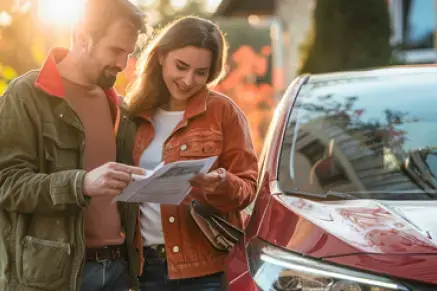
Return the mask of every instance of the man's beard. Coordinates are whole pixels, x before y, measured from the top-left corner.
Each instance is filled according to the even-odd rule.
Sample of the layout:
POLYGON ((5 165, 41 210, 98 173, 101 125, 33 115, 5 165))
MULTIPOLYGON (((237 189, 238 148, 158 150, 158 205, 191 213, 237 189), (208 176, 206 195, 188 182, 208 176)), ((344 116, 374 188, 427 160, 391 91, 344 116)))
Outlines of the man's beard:
MULTIPOLYGON (((116 67, 104 66, 97 80, 96 81, 96 85, 105 90, 109 89, 113 87, 116 81, 116 77, 117 73, 121 72, 122 71, 120 68, 116 67), (111 73, 115 73, 115 74, 111 74, 111 73)), ((91 48, 89 55, 97 64, 101 64, 101 62, 95 57, 94 56, 94 48, 91 48)))
MULTIPOLYGON (((105 73, 109 71, 109 67, 105 67, 102 71, 100 75, 97 80, 97 86, 98 86, 105 90, 110 88, 113 87, 116 81, 116 75, 108 74, 105 73)), ((116 71, 115 70, 119 71, 119 69, 114 68, 110 70, 112 71, 116 71)))

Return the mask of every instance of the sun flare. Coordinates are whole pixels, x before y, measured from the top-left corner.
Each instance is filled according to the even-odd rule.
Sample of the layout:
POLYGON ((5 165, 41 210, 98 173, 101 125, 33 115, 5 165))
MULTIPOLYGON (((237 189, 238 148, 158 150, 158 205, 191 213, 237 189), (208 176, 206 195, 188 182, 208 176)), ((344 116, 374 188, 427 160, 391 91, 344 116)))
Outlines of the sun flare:
POLYGON ((63 26, 69 26, 73 25, 78 18, 82 10, 84 0, 38 0, 38 15, 41 20, 45 23, 50 25, 63 26))

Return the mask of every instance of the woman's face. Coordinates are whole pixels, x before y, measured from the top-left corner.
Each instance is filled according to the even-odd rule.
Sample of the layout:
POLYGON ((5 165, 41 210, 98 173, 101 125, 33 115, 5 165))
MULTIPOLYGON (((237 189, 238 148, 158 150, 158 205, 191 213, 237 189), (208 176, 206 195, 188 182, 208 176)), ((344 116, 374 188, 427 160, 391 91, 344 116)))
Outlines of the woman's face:
POLYGON ((171 95, 171 98, 178 101, 185 101, 203 89, 207 82, 212 61, 212 55, 211 51, 203 48, 198 48, 193 46, 189 46, 180 49, 174 50, 164 55, 160 56, 160 63, 162 66, 163 79, 171 95))

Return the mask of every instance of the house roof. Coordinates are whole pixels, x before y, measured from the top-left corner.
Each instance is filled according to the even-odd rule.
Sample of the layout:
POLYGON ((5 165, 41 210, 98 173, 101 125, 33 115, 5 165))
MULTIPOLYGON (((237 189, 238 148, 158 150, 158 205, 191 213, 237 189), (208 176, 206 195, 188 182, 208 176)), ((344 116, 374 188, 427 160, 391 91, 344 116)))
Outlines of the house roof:
POLYGON ((269 16, 274 14, 275 8, 275 0, 222 0, 222 1, 217 10, 216 13, 217 16, 242 16, 246 17, 253 14, 260 15, 264 15, 269 16))

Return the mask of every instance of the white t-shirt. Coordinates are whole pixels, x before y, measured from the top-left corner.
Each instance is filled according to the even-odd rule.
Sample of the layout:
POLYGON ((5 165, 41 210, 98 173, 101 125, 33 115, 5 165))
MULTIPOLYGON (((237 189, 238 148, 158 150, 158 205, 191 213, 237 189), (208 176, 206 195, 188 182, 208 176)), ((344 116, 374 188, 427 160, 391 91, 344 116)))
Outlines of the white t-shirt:
MULTIPOLYGON (((172 132, 178 123, 183 119, 184 111, 166 111, 159 108, 153 118, 155 125, 155 136, 149 145, 141 155, 139 166, 146 169, 151 170, 155 168, 162 160, 162 152, 163 144, 172 132)), ((160 204, 154 203, 143 203, 140 205, 141 217, 141 231, 143 239, 143 245, 147 246, 155 244, 164 244, 164 237, 162 227, 160 204)))

